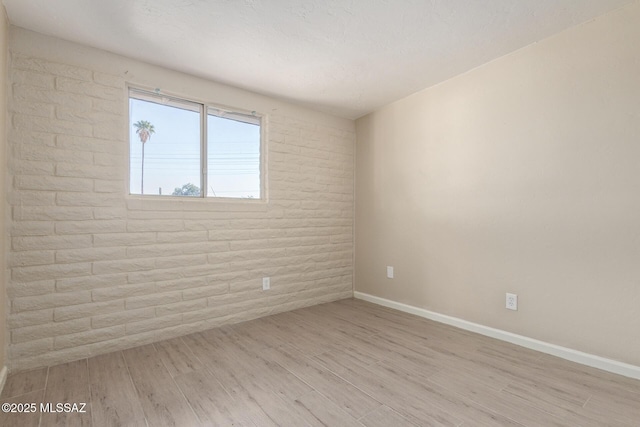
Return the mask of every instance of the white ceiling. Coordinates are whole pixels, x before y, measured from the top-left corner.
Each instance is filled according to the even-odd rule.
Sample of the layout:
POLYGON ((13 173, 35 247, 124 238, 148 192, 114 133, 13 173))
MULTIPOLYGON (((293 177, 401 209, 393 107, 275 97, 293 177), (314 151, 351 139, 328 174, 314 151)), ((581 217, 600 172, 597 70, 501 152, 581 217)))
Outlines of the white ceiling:
POLYGON ((3 0, 11 23, 34 31, 85 44, 166 67, 290 101, 347 118, 357 118, 388 103, 435 84, 522 47, 634 1, 631 0, 234 0, 3 0))

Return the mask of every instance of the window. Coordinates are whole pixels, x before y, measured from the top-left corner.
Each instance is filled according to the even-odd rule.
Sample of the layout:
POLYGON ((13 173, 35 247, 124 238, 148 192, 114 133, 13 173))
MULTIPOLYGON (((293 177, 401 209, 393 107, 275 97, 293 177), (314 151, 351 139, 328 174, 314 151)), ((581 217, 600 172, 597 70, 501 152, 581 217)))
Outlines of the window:
POLYGON ((135 89, 129 90, 130 194, 193 197, 210 197, 258 199, 262 198, 261 135, 261 118, 254 114, 245 114, 173 97, 135 89))

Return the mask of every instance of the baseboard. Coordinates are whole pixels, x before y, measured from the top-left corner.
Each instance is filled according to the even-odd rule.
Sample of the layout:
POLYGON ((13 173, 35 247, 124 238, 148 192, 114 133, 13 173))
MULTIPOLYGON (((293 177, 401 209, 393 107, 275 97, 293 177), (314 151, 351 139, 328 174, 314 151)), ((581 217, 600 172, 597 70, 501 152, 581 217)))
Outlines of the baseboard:
POLYGON ((490 327, 420 308, 360 292, 354 291, 354 297, 369 302, 391 308, 470 331, 545 353, 578 363, 635 379, 640 379, 640 366, 633 365, 579 351, 490 327))
POLYGON ((0 395, 2 392, 7 379, 8 371, 7 366, 3 366, 1 370, 0 371, 0 395))

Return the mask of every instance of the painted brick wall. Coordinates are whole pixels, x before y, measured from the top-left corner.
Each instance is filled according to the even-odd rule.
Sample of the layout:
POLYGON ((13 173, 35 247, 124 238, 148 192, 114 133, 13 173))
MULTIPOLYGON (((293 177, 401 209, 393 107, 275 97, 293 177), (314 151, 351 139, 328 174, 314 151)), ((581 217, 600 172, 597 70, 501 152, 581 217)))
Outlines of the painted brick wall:
POLYGON ((296 308, 352 296, 354 132, 279 114, 268 114, 268 203, 224 202, 217 200, 183 200, 133 197, 126 195, 128 154, 125 80, 115 75, 28 55, 14 49, 11 53, 9 107, 9 175, 10 241, 8 295, 10 302, 8 321, 10 334, 9 367, 13 371, 54 364, 296 308), (261 289, 261 277, 270 275, 272 289, 264 293, 261 289))

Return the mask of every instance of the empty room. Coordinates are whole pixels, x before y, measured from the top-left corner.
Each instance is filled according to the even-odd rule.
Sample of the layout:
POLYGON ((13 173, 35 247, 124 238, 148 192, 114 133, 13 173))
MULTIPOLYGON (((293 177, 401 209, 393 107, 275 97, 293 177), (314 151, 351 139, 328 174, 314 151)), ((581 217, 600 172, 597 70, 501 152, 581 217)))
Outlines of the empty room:
POLYGON ((0 426, 123 426, 336 426, 340 427, 493 426, 640 427, 640 0, 327 0, 1 0, 0 25, 0 269, 0 426))

